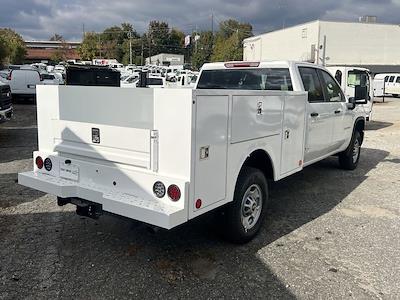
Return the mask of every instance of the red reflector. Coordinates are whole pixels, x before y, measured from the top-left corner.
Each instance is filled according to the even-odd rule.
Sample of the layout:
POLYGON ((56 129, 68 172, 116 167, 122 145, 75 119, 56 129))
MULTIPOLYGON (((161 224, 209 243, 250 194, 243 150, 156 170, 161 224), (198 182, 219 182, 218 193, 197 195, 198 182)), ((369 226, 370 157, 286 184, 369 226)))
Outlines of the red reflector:
POLYGON ((181 195, 181 193, 179 187, 175 185, 170 185, 168 188, 167 192, 169 197, 172 201, 178 201, 180 199, 181 195))
POLYGON ((228 68, 233 68, 250 67, 258 67, 260 63, 258 62, 238 62, 236 63, 225 63, 225 67, 228 68))
POLYGON ((197 199, 195 203, 195 205, 196 209, 197 209, 201 208, 202 202, 202 200, 201 199, 197 199))
POLYGON ((35 162, 38 169, 42 169, 44 164, 42 157, 38 156, 37 158, 36 156, 35 162))

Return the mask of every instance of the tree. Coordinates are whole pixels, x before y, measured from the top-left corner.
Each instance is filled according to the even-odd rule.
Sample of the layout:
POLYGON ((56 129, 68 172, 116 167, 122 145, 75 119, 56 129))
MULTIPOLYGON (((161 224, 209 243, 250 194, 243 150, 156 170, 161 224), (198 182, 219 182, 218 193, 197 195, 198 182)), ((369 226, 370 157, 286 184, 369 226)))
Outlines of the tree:
POLYGON ((169 34, 168 43, 169 52, 171 52, 177 54, 183 54, 185 53, 185 49, 183 47, 185 36, 185 35, 182 31, 178 30, 180 29, 172 28, 169 34))
POLYGON ((99 42, 99 35, 94 32, 86 32, 83 40, 78 50, 78 51, 82 60, 91 60, 99 56, 99 51, 100 47, 99 42))
POLYGON ((211 56, 212 61, 243 60, 243 48, 242 43, 244 39, 253 36, 252 30, 252 26, 248 23, 241 23, 233 19, 229 19, 224 21, 220 23, 220 27, 218 32, 216 36, 216 39, 212 57, 211 56))
POLYGON ((13 30, 6 28, 2 28, 0 31, 0 36, 3 41, 3 48, 5 43, 6 50, 4 51, 5 55, 2 59, 2 62, 6 64, 21 64, 25 58, 26 52, 26 48, 25 43, 21 36, 13 30))
POLYGON ((165 52, 169 52, 168 47, 170 35, 170 31, 168 23, 164 22, 156 21, 150 21, 148 31, 146 35, 147 40, 147 44, 151 49, 150 55, 153 55, 165 52))
POLYGON ((6 38, 5 40, 4 36, 0 36, 0 67, 2 67, 3 63, 8 55, 9 51, 9 49, 7 45, 6 38))
POLYGON ((56 33, 48 40, 53 41, 64 41, 64 40, 63 36, 56 33))
POLYGON ((51 60, 54 62, 58 63, 61 61, 65 61, 67 58, 68 50, 69 50, 68 46, 64 40, 62 40, 61 47, 56 49, 51 56, 51 60))
MULTIPOLYGON (((212 32, 210 31, 206 31, 198 33, 200 37, 198 40, 194 42, 194 46, 191 46, 194 48, 192 58, 192 66, 197 69, 200 69, 204 63, 209 62, 210 62, 212 53, 213 51, 213 41, 214 37, 212 32)), ((195 34, 192 39, 193 40, 194 40, 194 36, 198 34, 195 34)))

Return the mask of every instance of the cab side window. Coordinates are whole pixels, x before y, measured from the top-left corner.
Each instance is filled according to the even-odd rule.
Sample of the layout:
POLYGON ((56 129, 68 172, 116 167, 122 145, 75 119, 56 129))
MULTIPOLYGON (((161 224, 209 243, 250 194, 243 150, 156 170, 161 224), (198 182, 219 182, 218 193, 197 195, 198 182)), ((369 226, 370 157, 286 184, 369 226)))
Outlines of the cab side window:
POLYGON ((311 102, 324 102, 324 96, 321 83, 318 76, 317 71, 316 69, 308 67, 299 67, 299 70, 305 91, 309 92, 308 93, 308 101, 311 102))
POLYGON ((398 78, 397 76, 396 83, 400 83, 400 75, 398 78))
POLYGON ((394 82, 395 76, 391 76, 389 80, 390 83, 394 82))
POLYGON ((341 90, 341 89, 337 83, 330 74, 322 70, 319 70, 320 73, 323 81, 325 83, 324 86, 325 97, 327 102, 340 102, 345 101, 345 98, 341 90))

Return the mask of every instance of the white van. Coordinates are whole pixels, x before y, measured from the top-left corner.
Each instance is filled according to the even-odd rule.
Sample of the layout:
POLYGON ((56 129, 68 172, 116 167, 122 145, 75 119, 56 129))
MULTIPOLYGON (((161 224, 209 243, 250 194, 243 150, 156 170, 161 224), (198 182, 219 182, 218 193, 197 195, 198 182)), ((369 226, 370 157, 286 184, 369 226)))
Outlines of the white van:
POLYGON ((12 70, 9 76, 9 83, 11 90, 13 96, 26 97, 31 97, 36 95, 36 85, 42 84, 43 78, 40 73, 36 70, 32 69, 20 69, 18 70, 12 70))
POLYGON ((398 97, 400 94, 400 73, 382 73, 384 74, 379 74, 375 75, 374 80, 374 92, 375 96, 382 96, 390 94, 395 97, 398 97))

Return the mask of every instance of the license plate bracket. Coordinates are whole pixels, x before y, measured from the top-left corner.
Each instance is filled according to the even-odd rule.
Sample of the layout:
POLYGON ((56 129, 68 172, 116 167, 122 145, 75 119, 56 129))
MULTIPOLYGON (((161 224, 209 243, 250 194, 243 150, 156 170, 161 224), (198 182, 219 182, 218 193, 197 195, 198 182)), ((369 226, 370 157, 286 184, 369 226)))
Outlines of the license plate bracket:
POLYGON ((61 163, 60 164, 60 177, 67 179, 73 180, 74 181, 78 181, 79 179, 79 168, 77 165, 71 164, 67 164, 63 162, 61 163))

